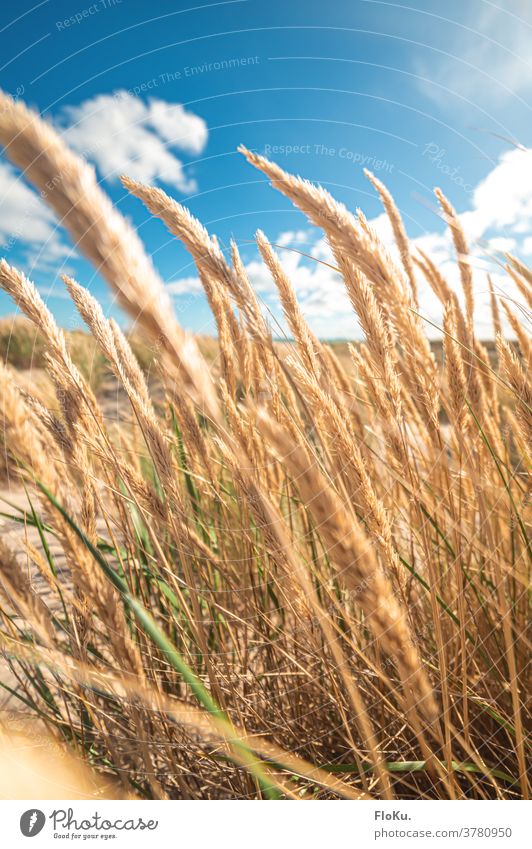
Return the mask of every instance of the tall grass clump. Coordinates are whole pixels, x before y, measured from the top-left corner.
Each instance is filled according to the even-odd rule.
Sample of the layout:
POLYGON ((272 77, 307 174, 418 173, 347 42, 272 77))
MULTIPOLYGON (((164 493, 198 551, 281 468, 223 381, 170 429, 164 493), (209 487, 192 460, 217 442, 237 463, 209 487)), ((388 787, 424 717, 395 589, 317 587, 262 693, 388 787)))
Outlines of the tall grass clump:
MULTIPOLYGON (((517 311, 492 294, 497 350, 489 352, 474 330, 474 290, 464 234, 449 200, 435 193, 454 238, 464 295, 460 299, 428 257, 414 251, 388 189, 369 174, 391 220, 401 264, 395 264, 361 213, 355 215, 324 191, 243 148, 242 153, 325 234, 365 340, 351 347, 348 367, 308 327, 280 258, 261 231, 257 245, 279 293, 293 345, 277 345, 234 243, 229 258, 190 212, 160 190, 123 178, 124 185, 192 254, 217 326, 217 370, 178 325, 159 280, 136 237, 99 189, 92 171, 65 148, 59 137, 21 104, 1 97, 0 136, 8 155, 38 187, 52 186, 45 198, 143 331, 147 346, 155 344, 165 400, 157 402, 127 338, 79 281, 64 279, 73 302, 130 407, 121 427, 109 425, 61 330, 30 280, 2 260, 0 284, 38 331, 56 400, 48 404, 19 388, 15 369, 0 368, 2 452, 27 493, 27 506, 15 514, 21 529, 19 543, 0 545, 1 649, 11 672, 3 685, 21 702, 21 711, 123 793, 151 798, 516 798, 528 796, 526 686, 530 644, 527 634, 530 558, 527 466, 530 449, 532 393, 526 307, 517 311), (440 299, 444 316, 442 356, 434 358, 416 298, 421 274, 440 299)), ((507 271, 525 300, 532 294, 532 272, 508 255, 507 271)))

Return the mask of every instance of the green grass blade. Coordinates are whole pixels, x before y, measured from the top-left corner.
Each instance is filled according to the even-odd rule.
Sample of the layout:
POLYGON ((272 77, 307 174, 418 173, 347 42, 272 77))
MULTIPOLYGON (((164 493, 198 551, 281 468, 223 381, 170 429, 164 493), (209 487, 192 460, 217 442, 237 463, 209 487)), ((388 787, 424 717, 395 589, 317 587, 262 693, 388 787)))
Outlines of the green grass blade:
POLYGON ((222 711, 206 688, 144 607, 130 591, 126 583, 107 562, 98 548, 92 544, 73 519, 41 482, 36 481, 37 485, 62 516, 90 552, 106 576, 119 592, 125 603, 133 613, 144 631, 163 653, 171 665, 190 688, 197 700, 217 721, 218 727, 223 731, 228 743, 255 779, 268 799, 281 799, 281 794, 264 771, 253 752, 240 740, 228 716, 222 711))

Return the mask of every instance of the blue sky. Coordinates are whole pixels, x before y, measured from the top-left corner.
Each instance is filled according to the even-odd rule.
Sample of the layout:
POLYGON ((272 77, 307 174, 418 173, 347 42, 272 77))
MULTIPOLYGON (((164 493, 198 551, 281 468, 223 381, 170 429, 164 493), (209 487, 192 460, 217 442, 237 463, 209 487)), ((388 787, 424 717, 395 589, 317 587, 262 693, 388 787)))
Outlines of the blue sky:
MULTIPOLYGON (((439 184, 462 215, 476 255, 475 282, 480 303, 486 300, 486 270, 492 271, 497 286, 507 286, 498 272, 499 250, 511 249, 526 260, 532 252, 532 174, 531 143, 532 11, 528 0, 445 2, 411 0, 403 4, 373 0, 283 0, 241 0, 214 3, 126 0, 43 0, 4 0, 0 13, 1 87, 41 111, 95 166, 103 187, 136 227, 171 293, 181 322, 195 331, 212 332, 212 323, 187 253, 134 199, 125 196, 116 176, 122 172, 159 185, 186 204, 226 246, 235 237, 266 307, 278 316, 277 300, 252 242, 259 226, 271 240, 322 257, 328 257, 322 238, 235 150, 240 143, 269 155, 285 168, 324 185, 352 209, 361 208, 388 244, 392 240, 375 193, 362 172, 365 165, 375 172, 394 194, 410 235, 442 265, 455 285, 450 245, 431 192, 439 184)), ((0 252, 31 275, 61 323, 73 323, 73 311, 58 276, 65 267, 102 299, 106 311, 117 313, 108 290, 86 262, 70 250, 69 239, 17 171, 0 158, 0 252)), ((312 327, 323 337, 356 336, 356 327, 335 273, 286 249, 282 254, 312 327)), ((438 321, 438 308, 427 291, 421 301, 426 316, 438 321)), ((0 314, 14 311, 8 298, 0 294, 0 314)), ((489 334, 487 312, 479 311, 481 329, 489 334)))

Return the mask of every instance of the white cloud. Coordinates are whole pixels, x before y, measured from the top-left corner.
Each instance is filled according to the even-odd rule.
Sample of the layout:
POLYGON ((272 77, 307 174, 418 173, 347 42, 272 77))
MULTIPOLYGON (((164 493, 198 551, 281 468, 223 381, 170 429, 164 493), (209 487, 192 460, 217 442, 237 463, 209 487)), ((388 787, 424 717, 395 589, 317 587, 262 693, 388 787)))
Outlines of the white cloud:
POLYGON ((532 255, 532 236, 529 236, 524 239, 522 246, 521 251, 524 255, 532 255))
MULTIPOLYGON (((207 141, 208 131, 204 120, 185 109, 181 104, 152 99, 146 103, 126 92, 118 92, 114 95, 99 95, 76 106, 63 109, 56 121, 67 143, 95 163, 104 178, 116 179, 122 172, 145 182, 165 181, 185 193, 195 190, 195 182, 185 175, 182 162, 175 154, 176 149, 191 154, 201 153, 207 141)), ((11 253, 29 269, 37 268, 42 272, 57 271, 67 257, 76 255, 67 244, 51 210, 40 197, 8 163, 0 162, 0 243, 4 254, 9 258, 11 253)))
MULTIPOLYGON (((441 87, 446 88, 471 102, 489 105, 513 95, 522 95, 532 87, 532 64, 530 58, 530 41, 532 34, 532 18, 529 0, 506 0, 505 5, 484 4, 480 10, 477 4, 470 4, 471 10, 462 27, 442 23, 439 31, 448 32, 451 37, 445 50, 454 55, 435 59, 432 53, 431 58, 417 62, 417 71, 421 77, 434 81, 437 86, 420 79, 419 84, 425 94, 440 103, 448 100, 441 87)), ((455 107, 459 102, 453 98, 451 102, 455 107)), ((438 10, 442 17, 446 17, 445 12, 438 10)))
POLYGON ((503 253, 508 252, 514 252, 517 246, 517 242, 515 238, 504 236, 490 238, 488 244, 490 250, 503 253))
POLYGON ((208 136, 207 126, 204 120, 191 112, 187 112, 181 104, 171 103, 157 99, 151 99, 146 106, 147 112, 146 123, 152 126, 159 135, 172 146, 192 154, 198 154, 204 149, 208 136))
POLYGON ((309 234, 307 230, 300 230, 296 231, 286 231, 278 235, 276 243, 281 246, 289 245, 294 246, 294 245, 303 246, 309 241, 309 234))
POLYGON ((39 266, 54 262, 57 267, 73 250, 63 242, 60 230, 56 228, 54 215, 37 193, 30 188, 19 174, 7 163, 0 162, 0 240, 2 252, 9 259, 10 253, 22 248, 26 264, 31 266, 37 259, 39 266))
POLYGON ((183 192, 195 191, 196 183, 185 175, 182 162, 176 155, 175 151, 183 151, 189 154, 198 154, 204 149, 208 136, 207 124, 198 116, 185 110, 181 104, 168 102, 158 99, 150 99, 147 103, 125 91, 118 91, 112 95, 106 94, 99 95, 76 106, 64 108, 57 122, 64 128, 63 135, 68 144, 95 163, 104 179, 116 179, 125 172, 134 179, 152 183, 160 181, 173 185, 183 192))
POLYGON ((497 166, 478 184, 473 193, 473 209, 462 216, 464 224, 472 237, 479 237, 491 229, 503 230, 508 227, 515 233, 529 233, 532 222, 532 150, 514 149, 503 154, 497 166))
POLYGON ((191 294, 195 295, 203 292, 203 287, 199 278, 198 277, 190 276, 191 277, 181 278, 167 283, 165 287, 167 292, 171 295, 178 295, 191 294))

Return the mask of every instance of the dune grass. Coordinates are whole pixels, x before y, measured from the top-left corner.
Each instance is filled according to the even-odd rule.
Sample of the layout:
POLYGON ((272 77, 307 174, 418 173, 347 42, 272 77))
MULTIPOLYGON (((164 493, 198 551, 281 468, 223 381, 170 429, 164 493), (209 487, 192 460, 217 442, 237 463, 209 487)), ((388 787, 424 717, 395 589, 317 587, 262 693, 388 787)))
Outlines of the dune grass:
POLYGON ((496 352, 476 338, 474 290, 464 233, 448 199, 436 193, 454 239, 464 296, 459 298, 427 257, 413 253, 393 200, 382 184, 368 174, 390 217, 401 257, 396 265, 360 212, 356 217, 324 191, 244 149, 243 154, 316 225, 323 228, 364 336, 364 344, 350 347, 348 368, 308 327, 279 256, 260 231, 257 245, 275 283, 294 344, 279 351, 235 245, 228 258, 198 221, 162 191, 124 178, 124 186, 184 244, 194 258, 218 330, 217 348, 205 352, 178 326, 160 281, 136 237, 100 191, 93 174, 24 104, 1 97, 0 142, 37 188, 54 185, 47 197, 80 250, 93 260, 151 347, 165 399, 155 405, 144 372, 126 336, 80 283, 65 277, 69 293, 101 357, 129 400, 128 422, 109 428, 90 383, 33 283, 2 260, 0 284, 35 328, 56 397, 49 405, 19 389, 14 369, 2 366, 1 450, 28 493, 28 508, 15 514, 21 525, 19 549, 0 543, 0 642, 17 685, 3 683, 21 701, 21 709, 124 793, 150 798, 525 798, 528 794, 527 686, 530 557, 528 492, 532 397, 526 311, 531 306, 532 272, 508 255, 507 270, 523 297, 522 312, 493 299, 496 352), (416 294, 422 277, 440 298, 444 316, 441 356, 434 357, 416 294), (513 340, 504 339, 501 314, 509 311, 513 340), (67 567, 56 566, 58 545, 67 567))

